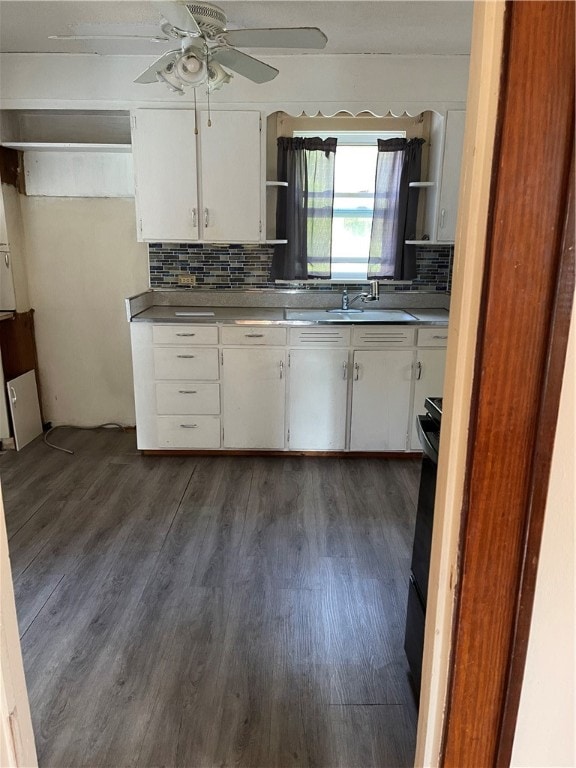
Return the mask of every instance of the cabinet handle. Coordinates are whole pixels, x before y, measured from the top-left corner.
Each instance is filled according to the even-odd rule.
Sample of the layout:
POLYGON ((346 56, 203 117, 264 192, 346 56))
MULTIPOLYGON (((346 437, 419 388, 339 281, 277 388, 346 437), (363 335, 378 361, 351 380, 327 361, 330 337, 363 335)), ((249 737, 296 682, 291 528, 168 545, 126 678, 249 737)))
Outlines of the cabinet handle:
POLYGON ((435 339, 447 339, 447 335, 433 335, 432 338, 435 339))
POLYGON ((418 360, 416 363, 416 380, 420 380, 421 379, 422 371, 422 363, 418 360))
POLYGON ((179 354, 178 356, 177 354, 177 358, 188 359, 194 358, 196 356, 194 355, 179 354))
POLYGON ((176 333, 175 335, 179 337, 191 337, 195 336, 195 333, 176 333))
POLYGON ((8 269, 10 265, 9 253, 7 250, 4 255, 5 265, 8 269))
POLYGON ((197 210, 198 209, 194 208, 192 210, 192 224, 195 229, 197 226, 197 210))
POLYGON ((357 381, 359 380, 359 374, 360 366, 358 363, 354 363, 354 372, 355 370, 354 376, 354 380, 357 381))
POLYGON ((13 405, 15 405, 17 401, 17 395, 15 390, 13 386, 10 386, 10 398, 13 405))
POLYGON ((349 363, 345 362, 343 364, 343 379, 345 380, 347 379, 348 369, 348 364, 349 363))
POLYGON ((179 394, 197 394, 197 391, 193 390, 178 390, 179 394))
POLYGON ((445 224, 446 209, 444 208, 441 209, 440 226, 442 228, 444 228, 445 224))
POLYGON ((180 424, 180 427, 186 429, 193 429, 198 427, 198 425, 196 424, 180 424))
POLYGON ((264 337, 264 334, 262 333, 248 333, 244 335, 246 336, 244 337, 251 338, 260 338, 264 337))
POLYGON ((284 371, 284 362, 282 361, 280 361, 279 366, 280 373, 279 378, 282 379, 283 379, 284 371))
POLYGON ((209 226, 209 210, 210 209, 206 208, 204 210, 204 225, 207 229, 209 226))

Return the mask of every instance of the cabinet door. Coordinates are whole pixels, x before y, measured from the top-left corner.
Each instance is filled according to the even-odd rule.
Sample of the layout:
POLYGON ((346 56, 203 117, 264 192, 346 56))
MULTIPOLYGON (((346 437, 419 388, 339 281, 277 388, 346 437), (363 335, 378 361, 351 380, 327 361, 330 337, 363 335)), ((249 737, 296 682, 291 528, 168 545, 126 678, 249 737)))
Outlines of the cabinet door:
POLYGON ((290 351, 289 368, 289 448, 295 450, 344 450, 345 444, 348 365, 348 349, 296 349, 290 351))
POLYGON ((406 450, 407 442, 413 355, 412 351, 389 350, 391 351, 354 351, 351 438, 350 450, 382 451, 406 450))
POLYGON ((0 310, 15 310, 16 306, 15 297, 15 292, 11 262, 11 258, 9 250, 3 246, 0 246, 0 310))
POLYGON ((286 354, 284 348, 247 347, 239 349, 227 348, 223 350, 223 364, 222 368, 224 444, 225 448, 282 450, 284 446, 285 386, 286 354))
POLYGON ((227 242, 259 242, 260 235, 262 179, 261 170, 260 112, 231 111, 227 112, 211 112, 211 127, 207 125, 208 118, 207 113, 201 113, 200 142, 203 240, 227 242))
POLYGON ((410 445, 412 450, 421 450, 421 446, 416 429, 416 417, 425 413, 424 403, 425 397, 438 397, 442 396, 443 389, 446 352, 445 348, 418 349, 417 354, 415 372, 415 378, 410 445))
POLYGON ((198 239, 198 207, 196 145, 194 129, 194 112, 190 110, 171 110, 141 109, 134 112, 132 122, 133 132, 132 139, 135 176, 135 195, 138 225, 138 239, 145 241, 189 241, 198 239))
POLYGON ((460 176, 465 120, 465 111, 448 111, 446 121, 446 127, 439 202, 438 229, 438 241, 454 241, 456 227, 460 176))

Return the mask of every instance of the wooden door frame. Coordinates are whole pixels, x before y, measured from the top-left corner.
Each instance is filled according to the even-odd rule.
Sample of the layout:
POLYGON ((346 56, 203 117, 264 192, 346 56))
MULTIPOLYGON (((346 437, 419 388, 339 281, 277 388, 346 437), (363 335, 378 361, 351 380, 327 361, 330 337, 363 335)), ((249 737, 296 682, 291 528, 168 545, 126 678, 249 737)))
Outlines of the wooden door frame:
POLYGON ((440 765, 447 766, 505 766, 510 762, 528 640, 538 558, 574 290, 574 199, 573 195, 574 91, 574 6, 572 2, 514 1, 506 4, 502 71, 480 308, 463 493, 453 636, 440 765))

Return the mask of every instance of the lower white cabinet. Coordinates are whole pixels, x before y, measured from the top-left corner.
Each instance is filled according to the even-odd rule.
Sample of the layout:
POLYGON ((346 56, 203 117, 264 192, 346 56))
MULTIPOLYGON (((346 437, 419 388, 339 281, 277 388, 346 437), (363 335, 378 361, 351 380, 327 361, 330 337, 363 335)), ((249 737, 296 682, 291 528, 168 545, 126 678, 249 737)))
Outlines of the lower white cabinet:
POLYGON ((354 351, 351 432, 350 449, 356 451, 402 451, 407 449, 408 418, 410 410, 413 363, 414 354, 412 350, 354 351))
POLYGON ((431 349, 417 349, 416 356, 412 425, 410 440, 410 449, 420 451, 421 447, 416 428, 416 416, 425 414, 424 401, 426 397, 442 397, 446 354, 446 348, 431 349))
POLYGON ((345 450, 348 379, 348 349, 308 349, 290 349, 289 356, 289 418, 288 447, 293 450, 345 450))
POLYGON ((285 407, 286 353, 284 347, 272 347, 268 348, 255 346, 242 348, 223 348, 222 356, 224 447, 235 449, 283 450, 285 434, 285 407))
POLYGON ((421 449, 414 425, 426 396, 442 396, 447 334, 445 328, 428 326, 416 330, 413 326, 298 327, 191 324, 135 323, 131 327, 138 448, 145 450, 212 449, 343 451, 404 451, 421 449))

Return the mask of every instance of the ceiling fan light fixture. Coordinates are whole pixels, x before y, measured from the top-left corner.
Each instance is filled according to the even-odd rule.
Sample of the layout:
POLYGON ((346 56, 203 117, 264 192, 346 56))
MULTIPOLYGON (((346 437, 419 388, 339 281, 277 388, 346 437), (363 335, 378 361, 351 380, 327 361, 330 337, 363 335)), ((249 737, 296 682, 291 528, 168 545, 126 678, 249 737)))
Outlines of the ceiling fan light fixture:
POLYGON ((174 62, 171 62, 163 69, 156 73, 157 80, 166 84, 171 91, 179 94, 180 95, 184 95, 184 89, 180 80, 175 70, 174 62))
POLYGON ((233 74, 228 72, 217 62, 211 61, 208 65, 208 88, 210 92, 221 89, 223 85, 229 83, 233 77, 233 74))

